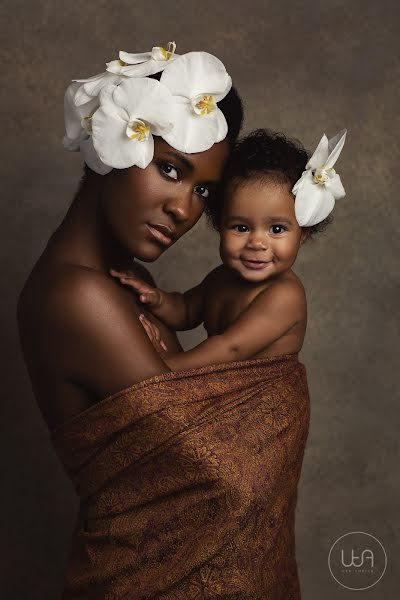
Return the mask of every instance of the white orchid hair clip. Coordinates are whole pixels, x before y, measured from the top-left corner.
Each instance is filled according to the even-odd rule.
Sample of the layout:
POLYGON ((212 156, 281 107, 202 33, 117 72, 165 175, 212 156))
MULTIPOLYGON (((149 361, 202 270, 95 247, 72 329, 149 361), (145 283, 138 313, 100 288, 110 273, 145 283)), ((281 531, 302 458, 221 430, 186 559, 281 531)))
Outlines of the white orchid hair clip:
POLYGON ((81 151, 88 166, 101 175, 105 175, 114 168, 121 169, 135 166, 146 168, 153 158, 154 150, 153 135, 161 136, 166 142, 181 152, 190 153, 203 152, 226 137, 228 128, 224 114, 216 104, 225 97, 231 89, 232 81, 223 64, 218 58, 206 52, 190 52, 183 55, 175 54, 176 42, 169 42, 166 48, 155 46, 150 53, 130 54, 120 50, 119 59, 106 63, 106 72, 84 79, 76 79, 68 86, 64 99, 64 110, 66 133, 63 139, 64 148, 71 151, 81 151), (149 77, 162 71, 159 81, 149 77))
POLYGON ((344 145, 347 131, 345 129, 329 140, 324 133, 315 151, 307 163, 306 168, 301 177, 293 187, 292 192, 295 196, 295 214, 298 224, 302 227, 309 227, 317 224, 324 220, 332 211, 336 201, 344 197, 345 193, 340 177, 333 168, 339 156, 344 145))

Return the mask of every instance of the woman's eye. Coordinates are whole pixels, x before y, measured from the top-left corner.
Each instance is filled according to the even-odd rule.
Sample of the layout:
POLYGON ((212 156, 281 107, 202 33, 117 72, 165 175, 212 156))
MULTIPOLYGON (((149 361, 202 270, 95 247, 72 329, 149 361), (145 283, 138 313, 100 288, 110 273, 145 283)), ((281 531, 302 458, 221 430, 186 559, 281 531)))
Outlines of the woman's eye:
POLYGON ((196 194, 200 195, 202 198, 207 199, 210 197, 210 191, 207 187, 203 186, 196 186, 194 189, 196 194))
POLYGON ((234 225, 233 228, 234 229, 239 232, 242 233, 244 233, 248 231, 248 227, 247 226, 242 224, 237 224, 239 225, 234 225))
POLYGON ((171 165, 167 163, 164 163, 160 165, 160 167, 161 171, 170 178, 173 179, 178 180, 178 172, 176 168, 171 165))
POLYGON ((283 233, 282 232, 286 229, 281 225, 271 225, 272 233, 277 234, 283 233))

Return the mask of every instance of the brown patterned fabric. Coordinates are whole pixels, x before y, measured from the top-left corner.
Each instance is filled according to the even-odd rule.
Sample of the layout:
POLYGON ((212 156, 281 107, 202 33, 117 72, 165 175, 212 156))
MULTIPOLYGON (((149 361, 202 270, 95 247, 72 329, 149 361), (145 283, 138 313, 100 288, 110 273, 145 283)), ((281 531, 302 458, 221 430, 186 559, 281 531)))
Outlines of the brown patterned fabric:
POLYGON ((218 365, 152 377, 101 401, 52 431, 51 440, 80 497, 80 511, 70 550, 62 600, 92 599, 173 600, 233 599, 299 600, 300 594, 295 552, 294 523, 297 489, 308 431, 310 410, 306 371, 295 354, 218 365))

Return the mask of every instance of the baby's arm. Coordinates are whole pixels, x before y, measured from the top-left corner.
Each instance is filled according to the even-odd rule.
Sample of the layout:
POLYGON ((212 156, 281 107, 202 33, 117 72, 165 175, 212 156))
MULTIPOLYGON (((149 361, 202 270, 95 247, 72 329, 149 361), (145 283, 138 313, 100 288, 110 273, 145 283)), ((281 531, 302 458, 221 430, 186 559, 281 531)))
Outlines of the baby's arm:
POLYGON ((138 295, 140 300, 153 314, 167 325, 171 329, 176 331, 192 329, 196 327, 203 322, 204 304, 204 299, 206 291, 208 276, 198 285, 183 293, 175 292, 168 292, 152 286, 146 282, 133 275, 123 272, 111 270, 111 274, 119 278, 122 283, 133 288, 138 295))
POLYGON ((281 281, 260 293, 234 322, 221 334, 210 337, 191 350, 178 354, 169 354, 162 357, 172 371, 177 371, 226 362, 231 362, 249 359, 263 349, 267 347, 281 337, 303 317, 306 309, 306 301, 304 291, 297 283, 290 281, 281 281))

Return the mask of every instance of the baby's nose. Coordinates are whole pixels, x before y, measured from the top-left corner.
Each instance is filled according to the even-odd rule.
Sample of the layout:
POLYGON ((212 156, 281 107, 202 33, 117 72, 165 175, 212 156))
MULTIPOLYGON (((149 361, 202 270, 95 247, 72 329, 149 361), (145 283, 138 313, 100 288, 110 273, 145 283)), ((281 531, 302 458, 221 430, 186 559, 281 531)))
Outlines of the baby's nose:
POLYGON ((249 236, 247 245, 252 248, 257 249, 263 250, 267 248, 268 246, 267 240, 266 237, 260 234, 254 234, 249 236))

